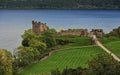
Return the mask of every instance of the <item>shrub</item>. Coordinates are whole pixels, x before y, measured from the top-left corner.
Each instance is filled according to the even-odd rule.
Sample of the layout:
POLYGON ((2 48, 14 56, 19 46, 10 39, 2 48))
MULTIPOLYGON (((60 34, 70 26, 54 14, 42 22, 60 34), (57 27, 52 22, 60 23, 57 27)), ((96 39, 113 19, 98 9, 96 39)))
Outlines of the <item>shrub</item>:
POLYGON ((52 35, 54 34, 50 33, 52 32, 47 31, 43 32, 40 36, 39 34, 39 40, 40 40, 46 44, 47 45, 47 49, 48 48, 52 47, 56 45, 56 42, 53 36, 52 35))
POLYGON ((116 28, 114 28, 111 32, 105 35, 107 37, 113 36, 120 37, 120 27, 116 28))
POLYGON ((92 75, 119 75, 120 73, 120 63, 115 60, 114 59, 112 56, 104 54, 98 54, 98 56, 96 57, 88 63, 89 65, 89 74, 92 75))
POLYGON ((33 51, 35 51, 33 49, 29 47, 24 47, 22 46, 18 48, 18 52, 16 56, 16 58, 17 56, 16 61, 18 61, 18 65, 19 67, 23 67, 30 64, 34 59, 34 55, 33 51))
POLYGON ((10 52, 6 50, 2 49, 0 49, 0 75, 12 75, 12 56, 10 52))

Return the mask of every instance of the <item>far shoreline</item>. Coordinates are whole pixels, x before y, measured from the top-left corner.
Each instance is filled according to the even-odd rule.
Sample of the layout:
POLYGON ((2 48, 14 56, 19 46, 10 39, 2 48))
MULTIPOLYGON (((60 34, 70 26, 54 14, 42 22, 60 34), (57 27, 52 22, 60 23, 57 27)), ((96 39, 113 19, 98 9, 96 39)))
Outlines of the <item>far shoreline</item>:
POLYGON ((120 10, 120 8, 0 8, 0 10, 120 10))

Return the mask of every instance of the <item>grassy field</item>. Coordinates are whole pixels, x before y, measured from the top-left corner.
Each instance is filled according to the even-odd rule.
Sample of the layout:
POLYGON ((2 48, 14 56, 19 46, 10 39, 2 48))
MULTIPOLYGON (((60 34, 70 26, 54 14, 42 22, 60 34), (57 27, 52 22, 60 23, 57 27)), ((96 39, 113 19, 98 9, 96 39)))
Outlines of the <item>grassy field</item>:
POLYGON ((120 57, 120 38, 116 37, 111 37, 107 38, 100 39, 100 40, 104 45, 104 46, 114 53, 119 57, 120 57))
POLYGON ((88 47, 82 48, 83 47, 79 48, 75 48, 63 49, 63 48, 60 50, 55 52, 48 58, 46 60, 40 61, 36 63, 34 63, 24 69, 20 74, 20 75, 24 75, 37 74, 44 73, 48 73, 52 70, 53 70, 57 69, 62 70, 67 66, 69 68, 75 68, 81 66, 81 67, 85 67, 89 66, 87 64, 87 62, 93 58, 96 54, 101 53, 105 53, 102 49, 97 46, 90 46, 92 47, 88 47))
POLYGON ((114 53, 119 57, 120 57, 120 41, 114 41, 104 44, 105 46, 106 47, 114 53))
POLYGON ((109 43, 115 41, 120 41, 120 38, 112 36, 110 37, 104 37, 100 39, 99 40, 104 44, 109 43))

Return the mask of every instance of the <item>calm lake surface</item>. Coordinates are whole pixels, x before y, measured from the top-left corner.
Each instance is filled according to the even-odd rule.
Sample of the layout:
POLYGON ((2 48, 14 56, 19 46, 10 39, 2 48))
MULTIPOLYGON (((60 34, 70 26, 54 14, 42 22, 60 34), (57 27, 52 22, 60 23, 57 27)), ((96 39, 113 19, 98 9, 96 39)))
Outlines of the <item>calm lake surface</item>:
POLYGON ((60 28, 66 29, 71 28, 86 28, 90 31, 93 28, 103 28, 106 33, 112 30, 112 29, 117 27, 120 26, 120 10, 0 10, 0 48, 2 48, 7 49, 11 51, 15 48, 16 48, 21 45, 21 35, 23 34, 24 30, 32 28, 32 24, 31 21, 33 20, 40 21, 47 24, 50 28, 55 28, 59 31, 60 28))

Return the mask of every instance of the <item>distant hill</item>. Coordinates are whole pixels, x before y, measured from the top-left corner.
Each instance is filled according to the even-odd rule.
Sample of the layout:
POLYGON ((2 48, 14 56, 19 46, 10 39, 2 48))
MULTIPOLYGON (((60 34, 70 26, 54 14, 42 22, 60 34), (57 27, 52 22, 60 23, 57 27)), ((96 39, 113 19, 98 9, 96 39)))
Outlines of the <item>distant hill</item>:
POLYGON ((97 8, 102 9, 120 9, 120 0, 0 0, 0 6, 1 10, 3 8, 7 9, 11 8, 16 9, 27 9, 42 8, 40 9, 45 8, 60 9, 99 9, 97 8))

